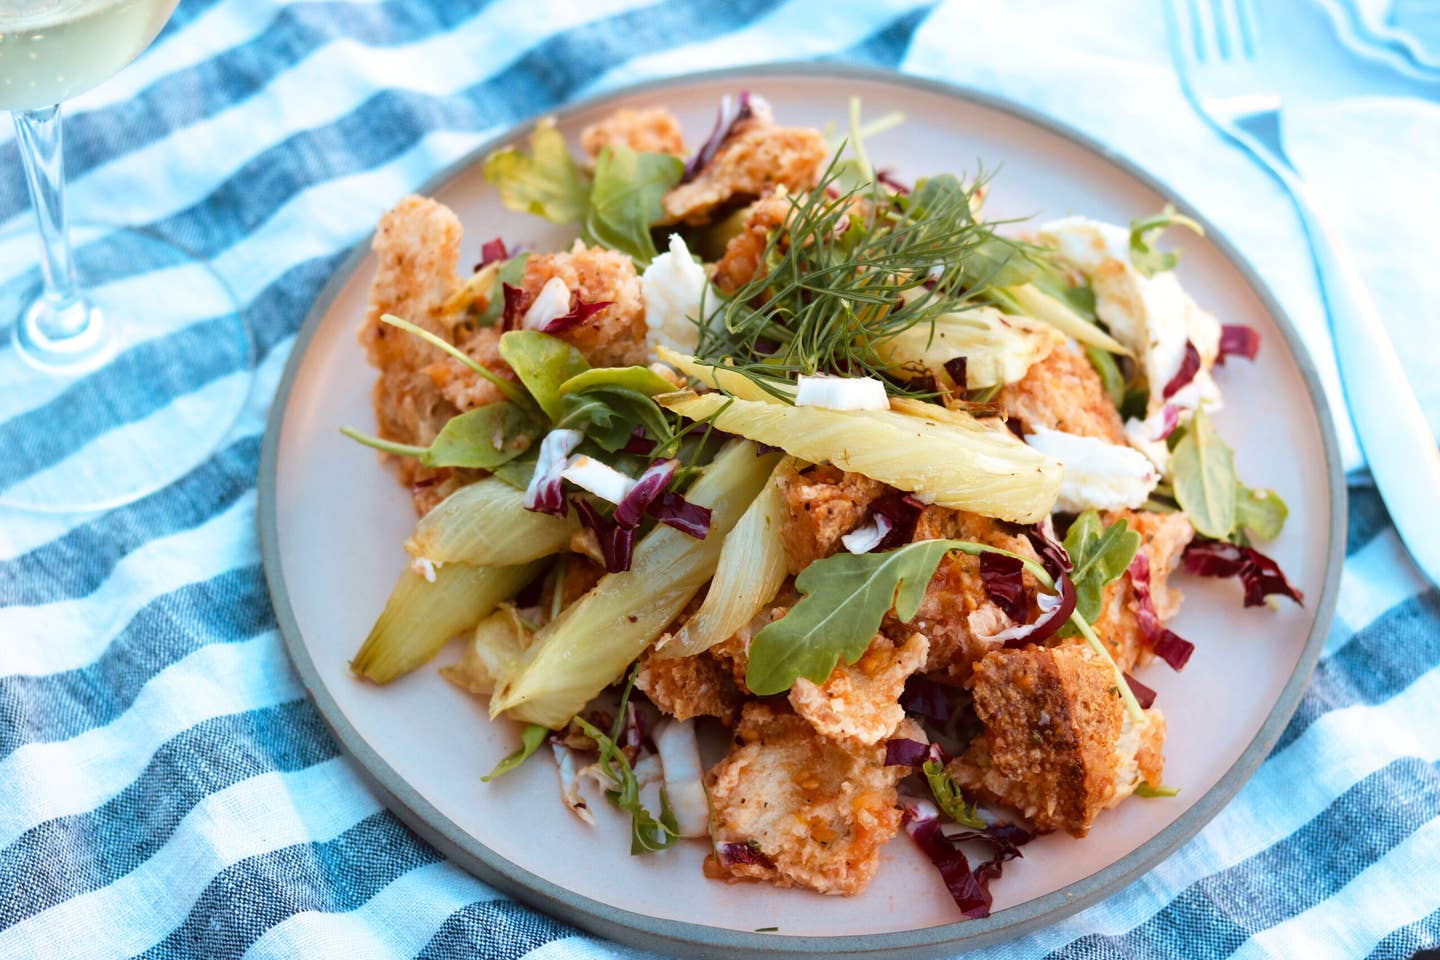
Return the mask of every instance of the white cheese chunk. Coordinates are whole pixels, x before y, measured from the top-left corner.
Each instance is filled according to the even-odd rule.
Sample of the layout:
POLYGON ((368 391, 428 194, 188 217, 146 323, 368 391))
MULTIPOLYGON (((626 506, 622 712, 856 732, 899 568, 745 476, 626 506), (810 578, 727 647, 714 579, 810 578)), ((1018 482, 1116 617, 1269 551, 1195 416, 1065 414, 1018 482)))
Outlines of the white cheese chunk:
POLYGON ((542 330, 554 320, 569 313, 571 306, 571 291, 559 277, 552 277, 545 284, 522 318, 521 326, 527 329, 542 330))
POLYGON ((839 410, 888 410, 890 405, 883 384, 879 379, 868 377, 842 377, 822 374, 813 376, 800 375, 795 400, 795 406, 808 406, 839 410))
POLYGON ((1128 447, 1111 444, 1093 437, 1079 436, 1042 428, 1024 438, 1031 447, 1060 461, 1063 468, 1062 481, 1055 509, 1075 513, 1090 509, 1104 510, 1141 507, 1161 477, 1145 454, 1128 447))
POLYGON ((653 736, 662 767, 666 792, 680 835, 684 837, 706 836, 709 828, 709 807, 703 783, 704 770, 693 721, 671 721, 660 724, 653 736))
POLYGON ((580 455, 572 459, 561 472, 561 477, 607 501, 616 504, 634 487, 635 481, 607 464, 585 455, 580 455))
MULTIPOLYGON (((674 233, 670 234, 668 251, 657 255, 641 275, 648 345, 653 357, 656 346, 663 345, 684 354, 693 354, 697 348, 701 307, 708 281, 703 268, 691 255, 682 238, 674 233)), ((716 296, 712 291, 707 300, 713 306, 716 296)))

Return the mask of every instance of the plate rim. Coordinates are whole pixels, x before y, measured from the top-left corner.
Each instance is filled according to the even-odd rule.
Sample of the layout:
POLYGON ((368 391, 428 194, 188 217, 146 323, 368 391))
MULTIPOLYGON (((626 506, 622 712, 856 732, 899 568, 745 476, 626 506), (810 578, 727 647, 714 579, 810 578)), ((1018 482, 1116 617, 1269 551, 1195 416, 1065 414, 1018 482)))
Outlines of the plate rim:
POLYGON ((864 65, 814 61, 773 61, 655 77, 599 91, 511 124, 423 182, 414 191, 428 195, 502 145, 519 138, 539 116, 565 117, 622 98, 658 92, 674 85, 720 81, 737 77, 819 77, 884 83, 951 98, 1006 114, 1078 145, 1168 199, 1205 228, 1205 236, 1240 273, 1275 322, 1299 370, 1320 427, 1330 499, 1329 542, 1315 619, 1295 667, 1263 724, 1237 760, 1206 793, 1167 827, 1120 859, 1067 886, 979 920, 964 920, 912 930, 841 936, 796 936, 743 931, 646 915, 610 905, 568 890, 495 853, 431 804, 370 746, 328 691, 302 637, 281 569, 276 506, 279 440, 294 381, 325 314, 370 248, 373 230, 356 243, 321 290, 297 333, 267 416, 258 472, 258 527, 263 567, 285 648, 319 714, 369 786, 406 825, 469 872, 516 899, 586 931, 649 950, 688 956, 933 956, 944 949, 973 949, 1013 939, 1069 916, 1126 887, 1198 833, 1243 787, 1273 748, 1297 707, 1322 652, 1334 614, 1345 554, 1348 495, 1333 418, 1310 350, 1268 285, 1235 245, 1179 192, 1123 154, 1065 122, 1003 96, 956 82, 864 65))

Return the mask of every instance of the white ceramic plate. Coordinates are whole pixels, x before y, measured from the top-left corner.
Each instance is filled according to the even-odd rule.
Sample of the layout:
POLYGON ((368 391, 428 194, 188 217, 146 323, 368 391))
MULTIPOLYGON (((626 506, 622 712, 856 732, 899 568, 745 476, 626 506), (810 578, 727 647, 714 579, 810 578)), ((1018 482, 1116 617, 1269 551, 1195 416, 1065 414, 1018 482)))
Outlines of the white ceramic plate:
MULTIPOLYGON (((1242 610, 1237 584, 1177 576, 1188 597, 1175 628, 1199 647, 1183 675, 1157 664, 1142 673, 1170 720, 1165 781, 1183 788, 1179 798, 1131 801, 1104 815, 1085 841, 1057 834, 1036 840, 995 885, 995 913, 986 920, 962 922, 932 867, 901 834, 885 848, 879 875, 866 893, 852 899, 705 880, 700 872, 706 845, 691 842, 656 856, 630 857, 627 824, 604 809, 598 829, 579 824, 559 803, 553 765, 543 757, 487 787, 478 779, 516 744, 512 728, 488 723, 483 706, 448 686, 431 666, 383 690, 351 679, 346 667, 406 559, 400 545, 414 522, 408 495, 369 451, 339 436, 338 425, 373 425, 369 390, 374 377, 355 341, 374 261, 362 248, 321 297, 299 336, 268 427, 260 483, 266 569, 287 645, 321 712, 397 814, 459 863, 523 899, 590 930, 665 953, 933 954, 993 942, 1051 922, 1130 882, 1200 828, 1241 786, 1271 747, 1297 703, 1328 628, 1342 556, 1344 496, 1333 436, 1308 358, 1265 290, 1212 229, 1207 240, 1186 236, 1180 277, 1199 302, 1227 322, 1252 324, 1264 337, 1258 363, 1233 362, 1220 373, 1226 407, 1216 418, 1248 483, 1276 488, 1290 505, 1290 522, 1272 552, 1307 597, 1307 606, 1242 610)), ((867 144, 873 162, 905 177, 975 168, 999 169, 986 212, 992 217, 1086 215, 1123 223, 1173 200, 1154 180, 1074 133, 992 98, 895 75, 818 65, 790 65, 696 76, 611 94, 560 112, 560 128, 573 140, 582 126, 621 105, 664 104, 682 120, 692 146, 708 133, 720 95, 744 88, 765 94, 786 124, 842 124, 849 96, 860 95, 869 117, 900 109, 907 123, 867 144)), ((466 255, 494 235, 550 250, 571 234, 503 208, 479 169, 492 143, 435 180, 426 191, 454 208, 467 228, 466 255)))

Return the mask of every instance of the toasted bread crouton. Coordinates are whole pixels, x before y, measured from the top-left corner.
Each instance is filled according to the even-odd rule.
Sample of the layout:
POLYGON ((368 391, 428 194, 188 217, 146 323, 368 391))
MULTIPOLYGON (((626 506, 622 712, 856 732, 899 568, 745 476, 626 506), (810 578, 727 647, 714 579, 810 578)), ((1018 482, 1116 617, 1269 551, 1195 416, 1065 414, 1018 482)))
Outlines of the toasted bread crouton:
POLYGON ((963 755, 950 763, 947 770, 971 796, 1015 808, 1040 831, 1062 829, 1083 838, 1101 811, 1127 798, 1141 779, 1159 784, 1165 726, 1158 709, 1146 710, 1147 724, 1133 725, 1126 711, 1109 664, 1082 643, 1050 648, 1030 647, 992 652, 975 666, 973 695, 976 712, 986 729, 963 755))
MULTIPOLYGON (((1003 642, 986 639, 1015 624, 989 597, 979 573, 979 558, 952 552, 942 560, 927 588, 916 617, 898 629, 921 631, 930 641, 925 673, 946 673, 951 679, 962 682, 968 679, 973 664, 1003 642)), ((925 507, 917 520, 913 541, 937 539, 957 539, 978 542, 1037 559, 1027 539, 1009 533, 999 520, 937 506, 925 507)), ((1026 575, 1027 586, 1036 588, 1026 575)))
MULTIPOLYGON (((409 195, 381 218, 372 245, 377 261, 366 317, 358 335, 370 362, 380 373, 372 393, 380 437, 406 444, 427 446, 450 418, 492 396, 493 386, 422 339, 380 322, 381 315, 393 314, 448 340, 453 336, 442 307, 460 284, 458 270, 462 229, 454 213, 439 202, 409 195)), ((469 472, 425 468, 415 458, 384 456, 396 466, 400 483, 410 486, 417 511, 422 514, 475 475, 469 472)), ((464 347, 485 366, 509 373, 490 345, 478 338, 464 347)))
POLYGON ((631 259, 624 254, 598 247, 586 247, 578 241, 569 253, 532 255, 526 262, 518 308, 521 317, 549 280, 556 276, 585 303, 608 301, 611 305, 595 313, 583 323, 559 334, 559 338, 571 343, 595 366, 621 366, 645 364, 647 354, 643 296, 640 281, 631 259))
MULTIPOLYGON (((1194 529, 1182 513, 1164 514, 1126 510, 1107 514, 1104 520, 1107 525, 1122 517, 1141 537, 1141 548, 1149 560, 1151 598, 1161 622, 1167 621, 1177 613, 1183 598, 1180 589, 1169 586, 1168 578, 1178 565, 1184 548, 1194 536, 1194 529)), ((1094 624, 1095 631, 1122 670, 1130 671, 1149 662, 1152 656, 1136 614, 1137 601, 1130 577, 1127 573, 1104 587, 1101 614, 1094 624)))
MULTIPOLYGON (((707 775, 714 820, 714 838, 722 857, 706 860, 707 876, 732 880, 765 880, 780 886, 802 887, 828 894, 856 895, 868 885, 879 865, 879 849, 896 833, 900 821, 895 785, 910 769, 886 765, 883 745, 860 748, 847 747, 820 736, 803 718, 764 702, 746 703, 731 751, 707 775), (723 854, 729 844, 748 845, 756 854, 741 861, 723 854)), ((924 741, 924 735, 912 721, 904 720, 895 735, 924 741)))
POLYGON ((698 716, 711 716, 733 725, 741 703, 741 695, 732 676, 729 664, 708 651, 696 655, 676 658, 658 658, 648 652, 641 657, 635 683, 662 712, 682 721, 698 716))
POLYGON ((621 108, 603 119, 584 128, 580 137, 581 146, 590 158, 596 159, 605 147, 623 144, 638 152, 664 153, 680 157, 685 157, 682 129, 675 117, 665 108, 630 109, 621 108))
POLYGON ((925 665, 928 641, 922 633, 913 633, 902 643, 896 644, 883 634, 877 634, 866 651, 854 665, 841 660, 824 684, 817 684, 803 677, 796 679, 789 693, 789 700, 796 713, 805 719, 823 736, 860 747, 873 745, 886 738, 904 718, 904 711, 898 702, 907 679, 925 665))
POLYGON ((1003 388, 996 398, 1009 416, 1017 418, 1027 434, 1041 427, 1077 435, 1093 437, 1122 446, 1126 442, 1122 422, 1114 403, 1110 399, 1098 374, 1084 355, 1067 343, 1052 350, 1048 356, 1031 366, 1022 379, 1003 388))
POLYGON ((732 294, 754 278, 759 270, 772 234, 784 226, 793 207, 788 192, 783 186, 756 201, 747 209, 741 231, 728 240, 724 254, 716 264, 712 278, 717 288, 726 294, 732 294))
POLYGON ((830 556, 839 549, 841 537, 855 529, 865 519, 869 505, 889 489, 883 484, 857 473, 842 471, 830 465, 816 465, 783 472, 776 480, 785 502, 786 518, 780 533, 791 573, 798 573, 815 560, 830 556))
POLYGON ((793 192, 810 188, 817 182, 829 153, 829 146, 820 132, 816 129, 781 127, 758 116, 736 124, 729 137, 706 166, 692 179, 673 188, 663 199, 667 222, 705 223, 716 208, 734 201, 754 199, 781 185, 793 192))

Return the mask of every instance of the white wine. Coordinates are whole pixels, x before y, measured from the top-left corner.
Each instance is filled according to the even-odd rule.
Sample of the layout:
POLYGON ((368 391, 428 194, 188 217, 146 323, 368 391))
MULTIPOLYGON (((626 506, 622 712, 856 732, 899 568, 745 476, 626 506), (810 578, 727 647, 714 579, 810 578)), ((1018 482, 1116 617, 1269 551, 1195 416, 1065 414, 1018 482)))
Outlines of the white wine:
POLYGON ((51 106, 94 87, 127 65, 154 40, 179 0, 0 0, 0 110, 30 110, 51 106))

